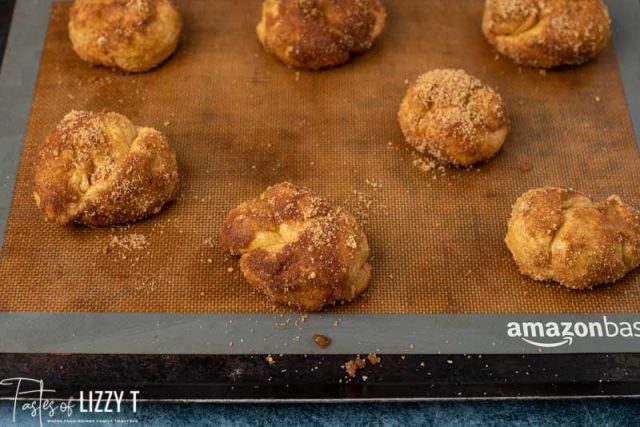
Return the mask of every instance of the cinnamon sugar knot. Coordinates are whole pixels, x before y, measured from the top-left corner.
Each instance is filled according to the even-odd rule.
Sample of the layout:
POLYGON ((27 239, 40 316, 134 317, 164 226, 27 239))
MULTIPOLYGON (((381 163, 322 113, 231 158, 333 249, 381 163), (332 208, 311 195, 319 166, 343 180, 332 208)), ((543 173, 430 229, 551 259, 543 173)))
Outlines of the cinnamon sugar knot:
POLYGON ((70 12, 69 29, 69 36, 74 49, 81 59, 91 64, 117 68, 129 72, 143 72, 155 67, 168 58, 175 50, 178 44, 182 27, 182 21, 179 13, 172 0, 75 0, 70 12))
POLYGON ((115 113, 95 113, 83 111, 75 111, 68 113, 41 145, 34 165, 33 194, 37 204, 49 220, 65 225, 73 222, 87 225, 102 226, 133 222, 160 211, 163 205, 175 199, 177 192, 178 175, 175 154, 162 134, 154 129, 134 126, 125 116, 115 113))
POLYGON ((494 46, 498 52, 512 59, 517 63, 542 68, 550 68, 562 65, 578 65, 593 59, 607 44, 610 38, 610 20, 605 3, 601 0, 486 0, 482 24, 483 31, 490 44, 494 46))
POLYGON ((333 207, 307 189, 285 182, 270 187, 257 198, 243 203, 230 211, 220 231, 220 245, 226 252, 240 256, 240 268, 250 285, 276 303, 290 306, 307 311, 317 311, 326 306, 342 301, 351 301, 366 289, 370 277, 369 250, 367 239, 351 214, 340 208, 333 207))
POLYGON ((508 121, 505 104, 499 94, 476 78, 469 75, 462 70, 441 69, 428 72, 422 75, 409 87, 400 107, 398 120, 407 142, 419 152, 436 158, 440 163, 457 166, 468 166, 490 158, 500 150, 508 134, 508 121))
POLYGON ((600 284, 615 282, 640 265, 640 213, 626 205, 616 195, 600 202, 594 202, 588 197, 574 190, 546 187, 525 192, 515 203, 509 223, 505 241, 522 273, 536 280, 553 280, 567 287, 577 289, 588 289, 600 284))
POLYGON ((380 0, 264 0, 261 20, 257 27, 257 35, 266 50, 274 54, 287 64, 296 67, 310 69, 318 69, 338 65, 348 61, 353 54, 362 52, 370 48, 383 31, 386 15, 385 10, 380 0))

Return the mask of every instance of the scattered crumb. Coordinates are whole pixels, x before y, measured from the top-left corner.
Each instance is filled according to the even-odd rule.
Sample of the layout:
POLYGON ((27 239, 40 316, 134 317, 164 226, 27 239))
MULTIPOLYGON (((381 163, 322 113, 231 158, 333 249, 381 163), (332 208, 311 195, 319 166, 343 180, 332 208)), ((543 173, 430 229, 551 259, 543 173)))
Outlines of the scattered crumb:
POLYGON ((331 340, 327 336, 320 334, 314 334, 312 338, 314 343, 319 347, 322 349, 326 349, 331 344, 331 340))
POLYGON ((530 163, 524 163, 519 166, 519 170, 524 173, 530 172, 533 168, 533 165, 530 163))
POLYGON ((140 280, 134 281, 133 285, 133 289, 137 292, 143 292, 148 295, 152 294, 156 289, 157 285, 155 280, 149 278, 145 278, 140 280))
POLYGON ((128 235, 120 236, 112 236, 107 247, 106 252, 108 252, 116 248, 118 248, 129 252, 133 251, 142 250, 148 247, 149 243, 146 237, 141 234, 133 233, 128 235))
POLYGON ((370 364, 374 366, 380 363, 381 359, 381 358, 377 356, 378 355, 374 353, 370 353, 367 357, 368 360, 370 364))
POLYGON ((373 180, 365 179, 365 183, 370 186, 375 190, 382 188, 382 184, 373 180))
POLYGON ((442 165, 432 158, 420 155, 412 151, 412 165, 418 169, 423 172, 433 172, 433 179, 437 178, 437 172, 442 176, 446 176, 446 168, 442 165))
POLYGON ((365 360, 364 358, 361 358, 358 354, 354 360, 350 360, 343 365, 345 371, 350 378, 355 378, 356 374, 359 369, 363 369, 368 361, 370 365, 374 366, 380 363, 381 359, 374 353, 370 353, 365 360))
POLYGON ((432 170, 436 168, 438 165, 436 161, 432 159, 425 160, 425 159, 419 157, 415 157, 412 162, 413 166, 417 167, 419 169, 424 172, 427 172, 432 170))
POLYGON ((544 69, 540 69, 539 72, 540 75, 545 76, 547 75, 547 71, 544 69))
POLYGON ((273 365, 276 363, 275 359, 270 355, 269 354, 266 358, 267 363, 272 366, 273 365))
POLYGON ((355 359, 347 361, 344 365, 345 371, 349 377, 354 378, 356 377, 357 370, 364 368, 366 365, 366 360, 361 358, 358 355, 355 359))
POLYGON ((374 203, 373 197, 369 194, 354 189, 351 196, 346 199, 343 203, 356 218, 361 226, 366 227, 368 224, 370 215, 370 211, 374 203))

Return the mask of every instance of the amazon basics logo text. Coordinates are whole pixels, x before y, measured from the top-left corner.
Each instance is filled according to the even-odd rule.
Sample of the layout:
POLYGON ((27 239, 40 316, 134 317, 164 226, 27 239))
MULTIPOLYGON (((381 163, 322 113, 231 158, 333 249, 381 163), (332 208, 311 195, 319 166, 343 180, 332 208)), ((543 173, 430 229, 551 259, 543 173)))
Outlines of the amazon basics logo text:
POLYGON ((535 321, 529 322, 509 322, 507 325, 507 333, 510 338, 519 338, 528 343, 535 346, 548 348, 566 345, 571 345, 575 339, 582 338, 614 338, 618 337, 627 338, 640 338, 640 321, 632 322, 620 321, 622 322, 616 322, 608 320, 606 316, 602 316, 602 320, 583 322, 556 322, 552 321, 548 322, 535 321))

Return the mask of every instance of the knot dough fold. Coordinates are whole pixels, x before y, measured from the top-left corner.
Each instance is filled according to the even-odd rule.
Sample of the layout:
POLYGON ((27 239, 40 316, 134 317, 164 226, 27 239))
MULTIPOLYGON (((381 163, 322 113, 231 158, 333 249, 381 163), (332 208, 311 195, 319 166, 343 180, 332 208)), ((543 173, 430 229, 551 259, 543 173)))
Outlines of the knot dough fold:
POLYGON ((141 72, 146 71, 158 65, 168 58, 176 49, 182 28, 182 19, 172 0, 76 0, 71 8, 69 24, 69 36, 74 49, 81 59, 91 64, 117 68, 129 72, 141 72))
POLYGON ((334 66, 348 61, 352 53, 359 53, 370 48, 383 31, 386 15, 385 10, 380 0, 264 0, 261 20, 257 27, 257 35, 265 49, 280 58, 284 63, 298 68, 317 69, 334 66))
POLYGON ((467 166, 488 159, 500 150, 508 134, 508 119, 505 105, 499 94, 476 78, 461 70, 439 69, 425 73, 410 85, 400 107, 398 120, 407 142, 419 152, 429 154, 445 164, 467 166))
POLYGON ((626 205, 616 195, 596 203, 586 196, 573 190, 546 187, 525 192, 515 203, 508 225, 506 243, 522 273, 536 280, 553 280, 569 288, 580 289, 591 288, 599 284, 615 282, 640 264, 640 217, 637 211, 626 205))
POLYGON ((563 65, 577 65, 591 60, 605 47, 610 38, 610 20, 606 6, 602 0, 486 0, 482 24, 483 31, 490 44, 494 46, 498 52, 512 59, 517 63, 536 67, 547 68, 563 65))
POLYGON ((285 182, 270 187, 257 198, 246 202, 231 210, 221 228, 219 240, 222 248, 233 255, 241 255, 240 267, 249 284, 277 304, 287 305, 308 311, 318 311, 323 307, 340 301, 351 301, 366 289, 370 275, 370 266, 367 261, 369 254, 368 242, 353 216, 341 208, 332 207, 309 190, 285 182))
POLYGON ((36 202, 49 220, 63 225, 73 222, 89 225, 102 226, 132 222, 159 212, 163 205, 175 199, 177 191, 178 175, 175 154, 162 134, 154 129, 134 126, 125 116, 115 113, 96 113, 80 111, 74 111, 66 115, 41 146, 34 166, 33 193, 36 202))

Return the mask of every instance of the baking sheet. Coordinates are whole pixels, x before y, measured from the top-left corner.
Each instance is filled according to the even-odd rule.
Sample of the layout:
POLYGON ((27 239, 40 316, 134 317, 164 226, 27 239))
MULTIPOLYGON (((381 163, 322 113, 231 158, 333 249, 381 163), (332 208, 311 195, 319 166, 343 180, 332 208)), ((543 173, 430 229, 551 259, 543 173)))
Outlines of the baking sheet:
POLYGON ((639 179, 638 156, 613 49, 609 47, 595 62, 579 68, 568 68, 543 74, 497 58, 478 30, 482 3, 470 0, 457 2, 433 1, 427 9, 418 0, 387 4, 389 18, 384 35, 374 49, 342 67, 318 73, 300 72, 287 68, 262 51, 252 30, 259 16, 259 2, 216 2, 216 14, 207 1, 179 2, 187 27, 178 53, 158 70, 142 75, 121 75, 108 70, 86 67, 72 51, 66 37, 66 4, 56 3, 53 8, 0 264, 3 289, 0 298, 1 311, 216 313, 280 313, 244 284, 233 262, 225 260, 214 245, 217 229, 228 209, 260 192, 268 185, 289 178, 353 209, 363 222, 372 247, 374 272, 369 291, 356 303, 331 310, 337 313, 559 313, 638 312, 640 275, 636 271, 616 285, 580 294, 520 277, 502 241, 511 204, 520 193, 540 185, 572 186, 600 198, 616 192, 632 205, 640 206, 640 189, 627 184, 639 179), (154 126, 166 134, 177 151, 182 173, 182 197, 161 215, 124 229, 64 229, 44 222, 30 197, 29 176, 35 148, 63 115, 72 109, 113 110, 129 116, 136 124, 154 126), (471 171, 424 172, 416 167, 394 119, 407 82, 428 69, 459 66, 499 89, 508 104, 513 130, 501 155, 471 171), (144 241, 143 249, 131 249, 131 239, 144 241))

